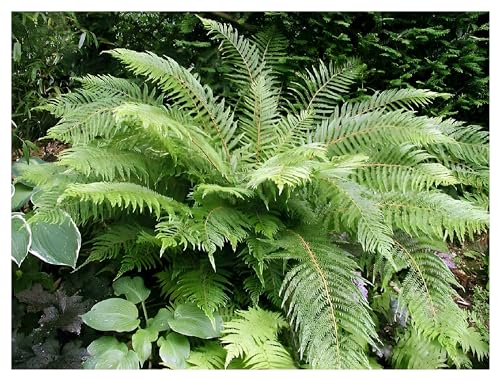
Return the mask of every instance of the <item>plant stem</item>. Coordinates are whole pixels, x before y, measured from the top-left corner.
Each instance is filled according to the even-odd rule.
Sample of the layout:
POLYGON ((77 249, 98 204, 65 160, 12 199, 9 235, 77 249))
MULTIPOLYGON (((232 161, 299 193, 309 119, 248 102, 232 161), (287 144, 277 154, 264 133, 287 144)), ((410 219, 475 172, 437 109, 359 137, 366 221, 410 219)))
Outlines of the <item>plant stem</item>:
POLYGON ((147 326, 148 320, 148 316, 144 301, 142 301, 141 304, 143 312, 145 318, 146 324, 147 326))

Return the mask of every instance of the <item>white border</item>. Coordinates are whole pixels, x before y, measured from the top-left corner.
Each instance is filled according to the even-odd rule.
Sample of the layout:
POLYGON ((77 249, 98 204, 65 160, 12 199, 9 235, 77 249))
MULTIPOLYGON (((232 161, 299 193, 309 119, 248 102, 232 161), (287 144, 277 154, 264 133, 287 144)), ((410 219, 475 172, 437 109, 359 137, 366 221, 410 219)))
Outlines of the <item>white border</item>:
MULTIPOLYGON (((358 1, 354 0, 304 1, 296 2, 280 0, 254 0, 250 2, 239 2, 235 0, 185 1, 167 0, 114 0, 102 1, 92 0, 80 1, 47 0, 43 2, 30 0, 0 0, 0 8, 2 17, 0 39, 3 54, 1 76, 3 100, 0 104, 3 123, 0 131, 6 135, 1 139, 2 169, 1 195, 3 215, 7 215, 10 197, 7 192, 7 178, 10 174, 10 132, 8 128, 10 124, 10 78, 11 67, 10 54, 11 49, 10 12, 15 11, 164 11, 180 12, 185 11, 319 11, 402 11, 406 12, 441 11, 490 11, 490 69, 491 80, 490 95, 490 120, 491 144, 495 144, 497 131, 500 127, 495 95, 498 87, 496 68, 498 50, 496 41, 498 17, 495 8, 497 0, 368 0, 358 1)), ((373 371, 369 373, 365 371, 316 371, 312 372, 294 371, 266 371, 262 372, 246 371, 231 371, 227 372, 215 371, 178 371, 165 373, 160 371, 142 371, 139 376, 149 378, 172 377, 180 379, 186 379, 194 377, 222 378, 231 377, 252 378, 258 376, 277 378, 281 377, 302 379, 303 377, 348 378, 356 378, 366 380, 366 376, 378 378, 419 378, 428 376, 450 378, 491 377, 498 367, 497 328, 493 321, 491 327, 490 366, 492 370, 432 371, 411 371, 407 370, 373 371)), ((496 150, 491 148, 491 203, 490 280, 491 308, 490 321, 497 320, 498 285, 495 276, 498 260, 496 256, 497 239, 495 218, 497 209, 496 194, 496 150)), ((75 370, 58 370, 28 371, 17 370, 6 376, 33 376, 52 379, 70 376, 77 378, 100 375, 115 377, 120 379, 137 377, 139 373, 128 371, 108 371, 104 373, 87 372, 75 370)), ((0 343, 3 349, 0 358, 0 371, 10 371, 11 365, 10 359, 11 339, 10 316, 2 312, 0 343)), ((0 275, 4 282, 3 301, 5 310, 10 310, 11 294, 7 289, 11 288, 10 279, 11 273, 10 264, 4 264, 0 275)), ((0 229, 4 243, 10 240, 10 227, 0 229)))

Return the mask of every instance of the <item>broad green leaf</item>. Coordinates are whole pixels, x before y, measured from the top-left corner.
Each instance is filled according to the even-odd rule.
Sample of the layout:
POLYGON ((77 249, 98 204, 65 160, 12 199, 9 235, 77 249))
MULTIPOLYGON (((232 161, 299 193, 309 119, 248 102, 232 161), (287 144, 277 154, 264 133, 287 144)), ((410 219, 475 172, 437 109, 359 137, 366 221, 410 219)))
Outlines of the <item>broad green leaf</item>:
POLYGON ((169 322, 170 328, 174 331, 184 335, 198 337, 204 339, 210 339, 220 336, 222 328, 222 318, 218 315, 214 315, 215 324, 213 324, 203 311, 193 304, 182 304, 177 306, 173 315, 169 322))
MULTIPOLYGON (((22 157, 17 160, 12 164, 11 171, 12 176, 16 177, 20 176, 27 165, 33 165, 46 164, 48 163, 42 160, 38 157, 34 156, 29 158, 29 163, 27 159, 23 157, 22 157)), ((34 185, 23 180, 16 179, 16 181, 18 181, 23 184, 29 186, 34 185)))
POLYGON ((82 315, 81 317, 84 323, 96 330, 103 331, 114 331, 118 332, 133 331, 139 326, 138 311, 136 307, 132 302, 119 298, 110 298, 95 304, 90 311, 82 315))
POLYGON ((165 308, 161 308, 158 312, 156 316, 148 321, 148 325, 152 328, 159 332, 166 331, 170 330, 169 323, 169 319, 170 321, 173 317, 173 313, 165 308))
POLYGON ((128 301, 129 301, 135 304, 145 301, 148 297, 150 295, 151 291, 145 287, 143 279, 140 277, 122 277, 112 284, 116 296, 125 295, 128 301))
POLYGON ((33 188, 25 185, 21 183, 17 183, 14 185, 15 191, 11 199, 11 209, 14 210, 18 210, 26 204, 29 200, 33 192, 33 188))
POLYGON ((27 256, 32 242, 31 230, 28 223, 25 220, 22 215, 12 215, 11 222, 12 229, 11 246, 11 254, 12 258, 19 267, 21 264, 27 256))
POLYGON ((87 348, 87 350, 91 356, 84 364, 84 368, 89 369, 139 369, 139 359, 137 353, 128 349, 126 344, 118 341, 115 337, 108 336, 104 336, 92 342, 87 348))
POLYGON ((151 356, 152 348, 152 343, 158 339, 158 332, 153 329, 149 328, 147 329, 140 329, 136 331, 132 337, 132 349, 136 352, 140 362, 142 366, 147 359, 151 356))
POLYGON ((81 236, 79 231, 75 224, 69 215, 65 214, 64 220, 59 223, 49 223, 44 221, 36 220, 31 223, 29 222, 32 234, 32 244, 30 248, 31 253, 47 263, 55 265, 66 265, 75 268, 81 244, 81 236))
POLYGON ((18 62, 21 58, 22 52, 22 46, 20 42, 16 41, 13 46, 13 60, 14 62, 18 62))
POLYGON ((190 345, 188 339, 184 336, 181 335, 174 332, 170 332, 165 338, 160 337, 157 343, 160 348, 159 353, 162 360, 162 364, 172 369, 181 369, 187 367, 186 360, 189 356, 190 352, 190 345))

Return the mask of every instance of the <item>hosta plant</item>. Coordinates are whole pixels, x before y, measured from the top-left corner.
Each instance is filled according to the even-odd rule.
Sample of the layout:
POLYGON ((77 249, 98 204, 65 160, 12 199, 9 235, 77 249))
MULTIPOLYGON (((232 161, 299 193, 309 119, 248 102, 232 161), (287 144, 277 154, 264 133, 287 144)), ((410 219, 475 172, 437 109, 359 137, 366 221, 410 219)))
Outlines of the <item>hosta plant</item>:
POLYGON ((289 88, 282 88, 275 75, 274 66, 282 57, 282 38, 264 32, 247 39, 229 25, 201 19, 211 38, 219 44, 234 93, 228 99, 217 96, 192 69, 183 68, 172 58, 118 48, 108 53, 137 77, 126 79, 105 75, 80 77, 81 89, 51 100, 45 108, 61 120, 47 135, 71 145, 53 164, 26 167, 21 176, 37 185, 37 196, 32 198, 37 218, 55 222, 67 214, 79 225, 94 225, 93 248, 83 264, 104 260, 115 269, 117 278, 127 272, 154 274, 165 306, 194 305, 215 325, 218 316, 223 316, 225 333, 209 345, 196 339, 182 358, 206 367, 275 368, 369 368, 384 347, 379 315, 382 305, 372 311, 370 303, 394 304, 395 315, 404 315, 404 330, 394 338, 396 344, 388 361, 399 367, 435 366, 468 367, 472 355, 482 360, 489 349, 467 321, 467 314, 455 303, 457 282, 437 252, 446 249, 445 241, 461 241, 488 228, 489 217, 485 207, 488 184, 488 134, 477 128, 451 120, 420 116, 416 110, 442 94, 416 89, 380 91, 363 101, 351 102, 345 98, 363 68, 355 59, 338 65, 320 62, 297 76, 289 88), (422 346, 428 357, 418 361, 422 346))

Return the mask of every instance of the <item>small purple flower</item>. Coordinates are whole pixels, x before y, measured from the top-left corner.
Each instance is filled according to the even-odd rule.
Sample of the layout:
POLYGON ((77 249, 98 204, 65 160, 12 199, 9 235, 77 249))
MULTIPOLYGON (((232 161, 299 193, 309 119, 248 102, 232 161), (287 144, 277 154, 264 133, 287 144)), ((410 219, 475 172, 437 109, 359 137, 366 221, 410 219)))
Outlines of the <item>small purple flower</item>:
MULTIPOLYGON (((360 291, 362 295, 365 300, 368 300, 368 289, 366 288, 366 284, 362 277, 356 277, 355 279, 354 277, 353 283, 357 286, 360 291)), ((360 275, 359 271, 358 273, 357 271, 356 274, 360 275)))
POLYGON ((456 267, 456 266, 453 260, 453 256, 449 253, 443 252, 436 252, 437 256, 440 257, 450 270, 451 269, 455 269, 456 267))

